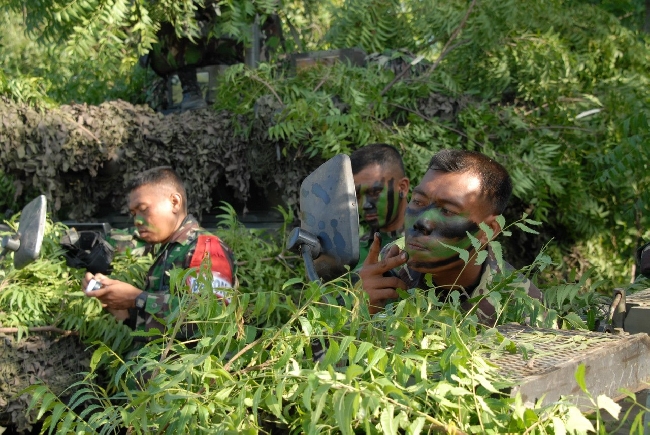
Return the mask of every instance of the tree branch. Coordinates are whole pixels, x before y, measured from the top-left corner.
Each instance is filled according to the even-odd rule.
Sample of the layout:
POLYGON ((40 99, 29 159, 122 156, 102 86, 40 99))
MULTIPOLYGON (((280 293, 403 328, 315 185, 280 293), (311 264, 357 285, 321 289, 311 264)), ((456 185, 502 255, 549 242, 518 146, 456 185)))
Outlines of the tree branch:
POLYGON ((436 61, 431 67, 424 75, 426 77, 430 76, 435 70, 441 62, 452 50, 458 46, 466 43, 466 41, 462 41, 451 46, 450 45, 458 36, 466 24, 468 19, 476 4, 477 0, 473 0, 469 7, 466 13, 458 27, 453 31, 449 39, 443 48, 441 54, 436 61))
MULTIPOLYGON (((450 46, 451 42, 455 40, 466 23, 475 5, 477 0, 473 0, 468 9, 459 26, 455 29, 443 48, 442 52, 433 65, 425 72, 424 77, 429 77, 445 57, 455 48, 466 43, 466 41, 462 41, 450 46)), ((383 89, 380 94, 380 97, 384 95, 403 77, 409 72, 413 62, 411 62, 387 85, 383 89)), ((438 40, 434 39, 426 46, 428 47, 434 44, 438 40)))
POLYGON ((272 86, 266 81, 261 78, 255 74, 251 74, 249 77, 254 80, 259 82, 266 86, 273 94, 281 105, 284 106, 284 104, 282 100, 278 94, 272 86))
MULTIPOLYGON (((481 147, 484 148, 486 145, 474 139, 469 137, 469 136, 461 131, 449 126, 443 125, 445 124, 435 123, 439 126, 446 129, 451 131, 463 137, 481 147)), ((416 115, 420 117, 424 120, 428 122, 435 122, 435 121, 422 114, 418 111, 393 103, 388 104, 392 106, 407 111, 416 115)))
MULTIPOLYGON (((27 329, 28 332, 52 332, 64 335, 65 336, 69 336, 71 335, 78 336, 80 332, 76 331, 66 330, 50 325, 51 326, 29 327, 27 329)), ((5 327, 0 329, 0 333, 6 333, 10 334, 13 333, 17 333, 24 329, 19 328, 15 327, 5 327)))

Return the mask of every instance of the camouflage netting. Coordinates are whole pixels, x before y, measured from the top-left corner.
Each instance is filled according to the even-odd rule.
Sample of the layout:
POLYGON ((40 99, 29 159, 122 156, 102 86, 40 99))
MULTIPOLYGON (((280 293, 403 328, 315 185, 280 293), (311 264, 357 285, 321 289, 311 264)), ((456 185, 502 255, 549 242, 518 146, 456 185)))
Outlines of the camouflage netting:
MULTIPOLYGON (((10 335, 0 334, 0 426, 12 426, 19 433, 29 432, 36 421, 37 409, 28 414, 27 410, 31 397, 25 394, 19 396, 18 393, 30 385, 41 382, 47 385, 53 393, 60 395, 72 384, 82 379, 81 373, 88 370, 91 353, 79 341, 77 337, 42 334, 32 334, 16 343, 14 336, 10 335)), ((71 396, 74 391, 66 391, 64 396, 71 396)))
POLYGON ((251 194, 251 180, 268 194, 271 189, 281 189, 282 200, 288 204, 296 203, 299 184, 321 162, 316 159, 296 158, 293 154, 285 157, 278 153, 281 145, 268 139, 267 129, 273 114, 277 109, 271 99, 261 98, 256 107, 255 122, 223 112, 205 109, 164 116, 145 106, 136 106, 123 101, 112 101, 96 106, 78 104, 41 111, 0 97, 0 169, 15 179, 17 198, 28 188, 46 195, 51 212, 60 219, 86 220, 97 214, 97 204, 108 203, 117 211, 124 208, 124 183, 135 173, 154 166, 172 165, 186 182, 190 212, 197 215, 214 210, 213 198, 217 184, 224 183, 231 188, 236 200, 246 202, 251 194), (236 132, 249 127, 246 135, 236 132))

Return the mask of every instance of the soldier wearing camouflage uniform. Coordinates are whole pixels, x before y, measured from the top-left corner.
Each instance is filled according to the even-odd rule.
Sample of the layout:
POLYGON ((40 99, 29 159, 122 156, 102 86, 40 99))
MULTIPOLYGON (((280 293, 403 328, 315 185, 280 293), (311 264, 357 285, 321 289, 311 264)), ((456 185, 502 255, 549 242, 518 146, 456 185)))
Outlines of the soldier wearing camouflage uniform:
MULTIPOLYGON (((148 272, 144 289, 139 289, 129 284, 97 274, 87 273, 82 283, 82 288, 86 289, 90 280, 94 279, 100 282, 102 288, 85 292, 88 297, 97 297, 118 319, 128 321, 133 328, 143 331, 157 329, 163 333, 165 326, 157 319, 165 319, 178 304, 178 298, 171 295, 169 271, 174 268, 199 268, 204 260, 209 259, 212 276, 212 285, 214 293, 228 302, 227 291, 236 284, 234 259, 231 251, 220 239, 201 228, 193 216, 187 214, 185 189, 178 175, 170 167, 161 167, 148 170, 136 176, 128 186, 130 211, 133 216, 140 239, 154 246, 155 260, 148 272)), ((196 281, 190 277, 189 290, 198 291, 196 281)))
POLYGON ((406 177, 402 159, 397 149, 389 145, 377 143, 367 145, 353 152, 350 157, 360 215, 360 223, 369 226, 369 232, 360 237, 360 251, 358 267, 362 265, 367 256, 373 240, 372 234, 379 233, 382 247, 404 236, 404 214, 407 204, 407 197, 411 181, 406 177))
MULTIPOLYGON (((467 234, 471 234, 485 246, 490 239, 478 224, 483 223, 491 229, 494 237, 502 230, 496 218, 504 211, 512 191, 512 183, 505 168, 483 154, 462 150, 443 150, 432 157, 428 170, 418 186, 414 188, 405 216, 405 238, 386 247, 380 260, 379 238, 375 237, 368 256, 359 272, 363 290, 369 295, 369 309, 372 314, 380 311, 387 302, 398 297, 396 289, 431 288, 431 283, 441 298, 453 291, 459 291, 463 301, 486 292, 487 286, 499 269, 493 252, 488 249, 487 258, 482 264, 476 264, 477 252, 467 234), (471 254, 467 263, 461 259, 458 252, 448 246, 467 251, 471 254)), ((491 325, 496 321, 495 308, 484 298, 478 303, 477 314, 483 323, 491 325)), ((519 283, 532 297, 542 300, 542 293, 529 281, 522 278, 519 283)), ((472 308, 466 301, 464 308, 472 308)))

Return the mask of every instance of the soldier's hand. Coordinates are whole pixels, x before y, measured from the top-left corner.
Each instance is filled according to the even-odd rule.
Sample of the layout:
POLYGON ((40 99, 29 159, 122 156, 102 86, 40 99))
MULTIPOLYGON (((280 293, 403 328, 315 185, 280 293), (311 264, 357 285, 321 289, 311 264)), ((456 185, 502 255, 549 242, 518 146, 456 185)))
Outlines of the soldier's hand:
POLYGON ((84 277, 81 282, 81 289, 85 292, 87 288, 90 281, 90 280, 94 279, 94 275, 92 273, 88 272, 87 271, 84 277))
POLYGON ((373 314, 381 310, 385 305, 387 300, 394 299, 398 297, 396 289, 407 289, 406 282, 394 276, 384 276, 385 273, 405 263, 409 257, 405 252, 401 252, 397 246, 392 246, 385 258, 379 261, 380 243, 380 239, 375 233, 373 242, 369 250, 368 255, 359 271, 359 275, 361 279, 362 289, 369 295, 369 312, 373 314))
POLYGON ((134 307, 136 297, 143 291, 129 284, 121 281, 108 278, 101 274, 92 275, 87 273, 84 281, 91 275, 88 281, 93 278, 101 284, 101 287, 97 290, 86 292, 86 296, 98 298, 105 307, 111 310, 123 310, 134 307))
POLYGON ((123 321, 129 319, 130 315, 128 310, 124 309, 125 310, 110 309, 106 309, 119 321, 123 321))

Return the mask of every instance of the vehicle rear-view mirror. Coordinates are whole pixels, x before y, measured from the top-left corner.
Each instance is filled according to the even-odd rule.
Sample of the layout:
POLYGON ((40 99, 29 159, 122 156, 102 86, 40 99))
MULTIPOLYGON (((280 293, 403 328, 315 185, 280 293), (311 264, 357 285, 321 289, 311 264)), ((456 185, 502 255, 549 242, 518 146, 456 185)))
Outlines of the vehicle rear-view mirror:
POLYGON ((1 245, 2 251, 1 258, 10 251, 14 251, 14 268, 21 269, 39 257, 45 230, 46 208, 46 199, 44 195, 40 195, 25 206, 21 213, 18 230, 16 234, 3 237, 1 245))
POLYGON ((354 267, 359 259, 359 226, 358 209, 353 176, 349 156, 340 153, 323 164, 302 181, 300 192, 300 216, 301 226, 293 230, 287 244, 289 249, 299 250, 305 259, 307 274, 310 280, 322 280, 327 281, 343 275, 346 271, 346 266, 354 267))

